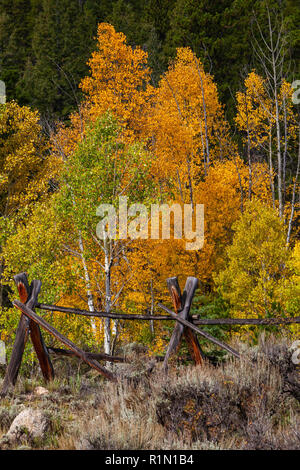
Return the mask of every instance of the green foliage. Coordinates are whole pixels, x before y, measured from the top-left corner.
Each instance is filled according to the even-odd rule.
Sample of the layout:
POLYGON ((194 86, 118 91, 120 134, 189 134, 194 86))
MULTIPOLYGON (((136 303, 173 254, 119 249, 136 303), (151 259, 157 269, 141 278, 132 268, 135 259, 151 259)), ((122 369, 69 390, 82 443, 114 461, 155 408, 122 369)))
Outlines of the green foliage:
MULTIPOLYGON (((1 278, 6 260, 2 252, 2 248, 10 236, 14 234, 18 223, 23 223, 30 213, 35 202, 47 194, 48 182, 51 177, 50 162, 51 158, 45 148, 45 140, 41 133, 41 127, 39 123, 39 114, 25 106, 21 107, 13 101, 0 106, 0 278, 1 278)), ((3 288, 3 283, 1 279, 0 292, 0 306, 7 305, 7 290, 3 288)))
MULTIPOLYGON (((230 306, 219 293, 215 294, 201 295, 196 295, 191 310, 191 315, 199 315, 200 318, 210 319, 223 318, 228 318, 230 315, 230 306)), ((214 325, 208 326, 202 325, 198 325, 199 328, 220 340, 227 342, 231 333, 235 329, 227 325, 214 325)), ((220 360, 226 356, 226 352, 215 347, 212 343, 208 342, 205 338, 198 336, 199 344, 210 357, 215 360, 220 360)))
MULTIPOLYGON (((300 243, 298 240, 292 250, 291 255, 287 263, 287 266, 290 272, 290 276, 283 280, 283 286, 282 284, 281 294, 283 298, 283 302, 284 308, 288 315, 293 316, 298 316, 300 311, 300 243)), ((296 325, 292 328, 296 331, 296 325)), ((297 327, 299 331, 299 324, 297 327)))
POLYGON ((16 102, 12 101, 0 106, 0 216, 9 217, 18 213, 18 219, 28 209, 28 205, 37 199, 37 197, 43 193, 47 187, 48 183, 45 179, 45 173, 48 169, 48 159, 45 154, 45 143, 41 133, 41 128, 39 124, 39 115, 26 106, 21 107, 16 102))
POLYGON ((19 81, 23 75, 26 65, 28 59, 31 54, 31 48, 32 34, 34 30, 34 26, 35 18, 38 13, 38 8, 37 4, 42 2, 39 0, 0 0, 0 48, 1 52, 0 59, 0 79, 4 81, 6 85, 7 99, 20 99, 23 91, 18 87, 19 81))
POLYGON ((57 200, 57 211, 62 219, 68 219, 67 224, 71 223, 73 227, 73 234, 78 237, 78 233, 74 228, 80 230, 83 237, 89 239, 99 220, 96 211, 97 207, 103 203, 118 207, 120 195, 128 197, 131 203, 142 201, 147 202, 151 196, 151 182, 148 177, 151 163, 150 155, 145 152, 141 144, 135 143, 128 147, 121 140, 120 128, 115 120, 110 114, 106 114, 94 123, 89 126, 83 139, 78 145, 75 151, 68 159, 61 176, 61 188, 57 200))
MULTIPOLYGON (((25 224, 19 224, 6 240, 3 249, 3 256, 5 260, 4 282, 11 290, 11 298, 16 298, 17 294, 12 275, 23 271, 27 272, 29 279, 41 279, 43 287, 40 296, 40 302, 53 303, 65 297, 67 302, 72 296, 72 302, 77 301, 76 305, 86 307, 84 300, 86 293, 82 261, 83 257, 91 272, 94 268, 92 263, 99 256, 99 246, 93 238, 99 218, 96 214, 97 207, 103 202, 117 206, 119 194, 128 196, 131 202, 142 200, 146 202, 150 199, 153 192, 149 183, 149 173, 151 160, 141 144, 137 143, 127 146, 122 143, 118 125, 111 115, 107 114, 87 128, 85 136, 65 163, 60 175, 59 183, 60 189, 45 200, 37 204, 25 224), (79 243, 80 236, 83 243, 82 248, 79 243)), ((44 317, 61 332, 76 342, 91 345, 95 344, 95 339, 91 333, 90 320, 86 318, 48 314, 44 317)), ((10 335, 14 331, 7 316, 4 316, 4 325, 10 335)))
POLYGON ((285 244, 286 233, 283 223, 274 210, 258 200, 253 200, 247 204, 245 212, 233 226, 235 232, 232 245, 227 249, 228 259, 227 267, 216 278, 217 285, 221 287, 222 296, 230 302, 233 312, 239 316, 252 315, 260 317, 271 316, 282 312, 281 303, 281 286, 283 281, 289 274, 286 264, 289 258, 290 253, 285 244))
POLYGON ((0 247, 2 247, 5 243, 6 241, 13 232, 14 230, 14 224, 12 220, 8 218, 2 217, 0 217, 0 247))
POLYGON ((26 271, 28 274, 29 279, 41 279, 43 283, 42 293, 39 299, 46 301, 53 301, 57 292, 61 287, 57 285, 56 279, 63 275, 64 270, 63 259, 63 255, 59 248, 63 238, 63 232, 61 231, 53 210, 53 202, 51 199, 45 203, 37 204, 26 226, 22 224, 15 228, 14 232, 8 239, 3 249, 3 253, 6 263, 6 268, 4 274, 4 278, 6 282, 11 288, 16 296, 16 292, 12 278, 16 273, 26 271))
POLYGON ((96 26, 96 18, 91 17, 90 13, 80 6, 80 2, 72 0, 42 0, 39 13, 35 16, 34 27, 32 34, 31 49, 22 78, 17 83, 22 92, 21 98, 40 110, 44 116, 57 117, 66 117, 72 110, 78 106, 80 96, 77 85, 81 77, 87 73, 86 63, 93 47, 93 38, 96 26))

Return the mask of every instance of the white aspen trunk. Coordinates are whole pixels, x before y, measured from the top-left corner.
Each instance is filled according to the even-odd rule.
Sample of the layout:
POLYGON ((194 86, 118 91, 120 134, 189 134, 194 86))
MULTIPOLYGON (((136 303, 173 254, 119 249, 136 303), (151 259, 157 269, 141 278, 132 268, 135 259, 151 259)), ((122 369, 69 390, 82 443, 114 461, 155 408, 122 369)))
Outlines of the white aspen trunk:
MULTIPOLYGON (((86 262, 84 255, 84 249, 82 237, 82 236, 79 230, 79 240, 78 238, 81 257, 84 273, 85 282, 86 286, 87 297, 88 307, 90 312, 95 312, 93 296, 91 289, 91 283, 89 274, 86 262)), ((96 326, 95 321, 92 317, 91 322, 92 328, 95 334, 96 330, 96 326)))
POLYGON ((194 56, 195 61, 198 73, 200 80, 202 97, 203 109, 204 116, 205 130, 206 151, 207 159, 207 168, 209 168, 210 160, 210 153, 208 135, 207 115, 206 105, 203 82, 201 73, 197 60, 198 59, 194 56))
POLYGON ((238 170, 238 166, 236 162, 236 161, 235 157, 233 160, 235 165, 238 177, 239 184, 240 188, 241 196, 241 203, 240 208, 242 214, 244 210, 244 201, 243 188, 242 181, 239 169, 238 170))
POLYGON ((201 120, 199 120, 200 130, 201 141, 203 157, 204 168, 204 172, 205 176, 207 176, 206 159, 205 145, 204 144, 202 128, 201 120))
POLYGON ((285 204, 286 194, 286 169, 287 149, 288 144, 287 127, 287 115, 286 102, 286 98, 285 95, 283 99, 284 115, 284 140, 283 161, 283 171, 282 175, 283 193, 283 208, 285 204))
POLYGON ((206 149, 207 161, 207 166, 209 169, 210 161, 210 153, 209 146, 208 133, 207 116, 206 105, 204 93, 203 83, 200 71, 199 74, 200 78, 202 95, 203 107, 204 114, 205 132, 206 149))
POLYGON ((296 174, 294 183, 293 188, 292 199, 292 203, 291 212, 288 225, 287 239, 286 241, 289 245, 291 233, 293 220, 295 208, 295 203, 296 189, 298 181, 299 174, 300 168, 300 126, 299 129, 299 134, 298 153, 298 158, 296 174))
MULTIPOLYGON (((94 312, 95 310, 93 296, 91 288, 91 283, 89 274, 85 257, 84 256, 84 248, 82 236, 80 230, 78 230, 78 241, 81 258, 83 268, 86 287, 87 298, 88 306, 90 312, 94 312)), ((96 333, 96 326, 94 318, 91 318, 91 324, 94 334, 96 333)), ((76 205, 76 203, 74 199, 72 189, 70 188, 71 189, 72 197, 72 201, 74 208, 76 205)))
MULTIPOLYGON (((111 265, 110 256, 109 243, 107 239, 107 235, 104 233, 104 251, 105 261, 104 265, 105 271, 105 309, 106 313, 110 313, 111 307, 111 265)), ((111 323, 109 318, 105 318, 104 323, 104 350, 105 354, 110 354, 111 350, 111 323)))
MULTIPOLYGON (((151 278, 150 290, 151 288, 151 304, 150 315, 153 316, 154 314, 154 298, 153 285, 153 281, 151 278)), ((150 320, 150 331, 153 336, 154 336, 154 324, 153 320, 150 320)))
POLYGON ((115 321, 114 322, 114 336, 111 347, 111 355, 114 355, 115 347, 118 339, 119 333, 119 321, 117 320, 115 321))
POLYGON ((248 194, 249 200, 251 200, 252 194, 252 170, 251 151, 251 144, 249 128, 249 118, 248 114, 247 97, 247 93, 245 93, 245 100, 246 116, 247 136, 247 149, 248 165, 249 175, 248 194))
POLYGON ((279 113, 279 109, 277 95, 277 88, 276 90, 275 106, 276 112, 276 127, 277 149, 277 167, 278 187, 278 191, 279 211, 279 215, 281 219, 283 215, 283 209, 282 188, 282 163, 281 154, 280 133, 279 113))
POLYGON ((271 57, 273 88, 275 104, 275 118, 276 130, 277 152, 277 168, 278 190, 279 214, 280 218, 282 218, 283 214, 282 184, 282 167, 281 144, 280 119, 279 113, 278 92, 278 79, 276 66, 275 51, 273 41, 273 33, 269 11, 268 12, 270 42, 271 57))
POLYGON ((188 181, 190 196, 190 201, 192 209, 193 214, 194 212, 194 208, 193 195, 193 191, 191 175, 190 168, 190 160, 188 154, 186 157, 187 167, 188 177, 188 181))
POLYGON ((269 140, 269 166, 270 184, 271 188, 272 200, 273 207, 275 210, 275 191, 273 177, 273 170, 272 151, 272 126, 270 121, 269 140))

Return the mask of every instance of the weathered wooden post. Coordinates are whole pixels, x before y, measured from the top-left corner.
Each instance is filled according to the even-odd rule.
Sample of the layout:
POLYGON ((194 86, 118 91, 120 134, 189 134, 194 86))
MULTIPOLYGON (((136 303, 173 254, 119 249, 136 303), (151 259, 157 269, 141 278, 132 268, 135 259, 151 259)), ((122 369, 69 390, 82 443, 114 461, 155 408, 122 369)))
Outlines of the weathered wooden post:
POLYGON ((91 355, 83 351, 67 338, 56 330, 54 327, 47 323, 44 319, 40 317, 29 307, 16 300, 12 304, 22 311, 24 315, 51 334, 65 345, 72 351, 74 352, 75 356, 81 359, 95 369, 100 373, 110 380, 115 381, 117 380, 115 376, 108 370, 100 365, 91 355))
MULTIPOLYGON (((173 277, 166 280, 172 300, 175 312, 179 317, 188 320, 193 298, 198 285, 198 279, 194 277, 188 277, 186 283, 184 291, 181 296, 181 292, 177 277, 173 277)), ((201 349, 197 338, 192 330, 177 322, 174 329, 164 360, 164 368, 166 373, 168 369, 168 361, 171 355, 176 352, 180 344, 183 334, 184 334, 190 353, 196 364, 203 364, 204 354, 201 349)))
POLYGON ((227 344, 219 340, 208 333, 200 329, 190 322, 176 314, 162 304, 158 303, 159 308, 160 307, 167 312, 179 323, 188 328, 189 328, 215 344, 229 352, 233 355, 238 358, 240 358, 240 353, 233 348, 227 344))
MULTIPOLYGON (((14 386, 16 382, 29 332, 36 353, 38 358, 41 369, 45 380, 48 381, 54 378, 54 371, 48 351, 44 343, 39 326, 32 321, 23 314, 21 316, 16 333, 15 341, 13 347, 11 358, 7 368, 2 390, 1 394, 6 394, 9 388, 14 386)), ((21 273, 13 277, 18 290, 20 299, 22 303, 26 304, 29 308, 34 309, 37 302, 38 295, 41 287, 41 282, 36 280, 32 281, 31 285, 29 285, 26 273, 21 273)))

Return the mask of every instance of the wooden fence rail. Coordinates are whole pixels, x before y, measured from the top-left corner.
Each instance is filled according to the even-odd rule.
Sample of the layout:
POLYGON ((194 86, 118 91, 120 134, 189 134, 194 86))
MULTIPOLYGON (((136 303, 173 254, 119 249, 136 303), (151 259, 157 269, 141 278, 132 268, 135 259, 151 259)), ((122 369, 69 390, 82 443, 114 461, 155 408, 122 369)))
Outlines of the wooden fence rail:
MULTIPOLYGON (((177 321, 169 315, 149 315, 129 314, 114 312, 109 313, 101 311, 96 311, 92 312, 76 308, 65 307, 54 305, 50 305, 41 303, 37 303, 36 308, 47 311, 57 312, 100 318, 107 318, 124 320, 139 321, 177 321)), ((274 317, 268 318, 217 318, 213 319, 201 318, 195 314, 190 317, 195 325, 269 325, 300 324, 300 317, 286 318, 278 318, 274 317)))
POLYGON ((199 345, 197 334, 205 338, 236 357, 240 358, 240 353, 230 346, 197 327, 196 325, 260 325, 264 326, 271 325, 286 325, 300 323, 300 317, 290 318, 258 318, 238 319, 228 318, 206 319, 195 315, 191 316, 190 312, 195 292, 198 286, 198 278, 188 277, 183 293, 181 293, 177 277, 167 278, 167 284, 170 294, 174 311, 159 303, 158 307, 165 311, 169 315, 148 315, 128 314, 121 312, 105 312, 99 311, 91 312, 81 309, 38 303, 38 297, 42 283, 38 280, 33 280, 29 286, 26 273, 20 273, 14 277, 20 300, 14 300, 13 305, 21 311, 21 315, 10 360, 6 373, 1 394, 5 395, 9 388, 15 386, 27 339, 30 335, 45 381, 53 380, 54 376, 54 371, 49 353, 59 355, 77 357, 96 370, 106 378, 114 382, 118 378, 109 370, 101 365, 98 361, 117 362, 124 362, 124 358, 109 355, 102 353, 92 353, 83 351, 51 325, 43 318, 36 314, 35 308, 47 311, 67 313, 90 317, 137 321, 176 321, 164 359, 164 369, 167 373, 169 359, 178 349, 184 336, 191 356, 196 364, 201 365, 206 357, 199 345), (45 330, 66 346, 67 350, 63 349, 47 347, 44 342, 40 327, 45 330))
POLYGON ((48 311, 65 313, 69 314, 73 314, 83 316, 99 318, 106 318, 124 320, 145 320, 149 321, 156 320, 174 320, 170 316, 162 315, 161 316, 157 315, 149 315, 129 314, 114 312, 109 313, 101 311, 96 311, 92 312, 85 310, 73 308, 57 306, 55 305, 49 305, 40 303, 36 305, 37 308, 48 311))

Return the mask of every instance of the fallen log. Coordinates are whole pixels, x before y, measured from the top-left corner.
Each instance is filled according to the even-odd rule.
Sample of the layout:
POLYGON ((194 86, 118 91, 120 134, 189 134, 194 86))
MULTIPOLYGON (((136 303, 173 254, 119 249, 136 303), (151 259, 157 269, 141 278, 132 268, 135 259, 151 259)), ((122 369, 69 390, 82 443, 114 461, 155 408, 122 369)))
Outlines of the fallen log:
POLYGON ((98 361, 87 356, 88 355, 71 341, 60 333, 52 326, 48 323, 42 318, 38 316, 35 312, 19 301, 15 300, 12 304, 24 313, 25 315, 51 334, 60 341, 66 346, 74 352, 74 354, 100 373, 107 378, 112 381, 117 381, 116 377, 108 370, 100 365, 98 361))

